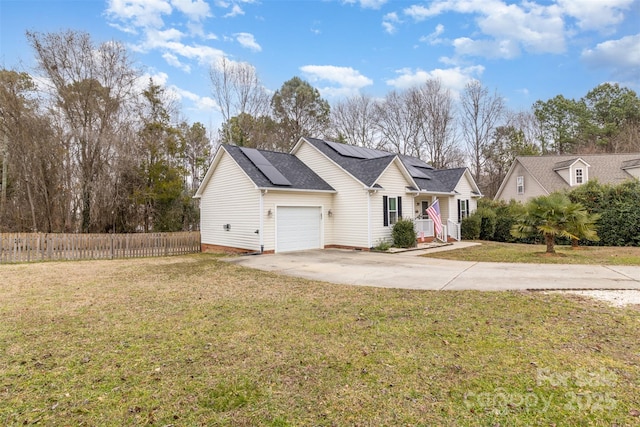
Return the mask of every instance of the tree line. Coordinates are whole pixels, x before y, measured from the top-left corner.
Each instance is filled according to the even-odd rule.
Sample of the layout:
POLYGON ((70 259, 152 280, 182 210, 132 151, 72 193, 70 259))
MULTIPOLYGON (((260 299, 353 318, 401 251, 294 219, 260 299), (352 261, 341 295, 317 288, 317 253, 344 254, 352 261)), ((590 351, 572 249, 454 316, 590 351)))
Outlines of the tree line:
POLYGON ((0 158, 2 162, 0 205, 0 231, 89 232, 117 232, 190 230, 198 227, 198 206, 192 198, 210 162, 216 145, 223 143, 288 152, 301 136, 322 137, 350 144, 420 157, 437 168, 469 166, 484 195, 493 197, 515 156, 524 155, 640 151, 640 99, 632 90, 609 83, 602 84, 577 101, 558 96, 546 101, 537 101, 529 111, 508 111, 503 96, 472 80, 457 97, 436 78, 409 89, 391 91, 379 99, 362 93, 330 105, 311 84, 295 76, 271 94, 263 85, 254 66, 245 62, 234 62, 224 58, 210 66, 211 95, 216 101, 224 123, 213 133, 200 123, 187 123, 176 102, 164 88, 151 80, 140 84, 142 73, 120 42, 95 43, 88 33, 69 30, 57 33, 26 33, 38 64, 32 72, 0 69, 0 158))

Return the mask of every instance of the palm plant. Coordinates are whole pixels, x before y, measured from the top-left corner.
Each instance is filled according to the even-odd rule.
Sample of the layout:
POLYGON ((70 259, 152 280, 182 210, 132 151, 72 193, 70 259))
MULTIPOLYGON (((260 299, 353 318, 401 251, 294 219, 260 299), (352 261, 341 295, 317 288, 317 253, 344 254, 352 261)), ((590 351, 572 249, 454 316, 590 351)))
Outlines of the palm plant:
POLYGON ((556 192, 546 196, 540 196, 532 199, 527 203, 525 212, 512 227, 511 233, 514 237, 521 238, 539 234, 543 236, 546 246, 546 253, 555 253, 555 242, 557 237, 566 237, 577 243, 578 239, 598 240, 595 223, 599 217, 597 214, 590 214, 580 203, 572 203, 565 194, 556 192))

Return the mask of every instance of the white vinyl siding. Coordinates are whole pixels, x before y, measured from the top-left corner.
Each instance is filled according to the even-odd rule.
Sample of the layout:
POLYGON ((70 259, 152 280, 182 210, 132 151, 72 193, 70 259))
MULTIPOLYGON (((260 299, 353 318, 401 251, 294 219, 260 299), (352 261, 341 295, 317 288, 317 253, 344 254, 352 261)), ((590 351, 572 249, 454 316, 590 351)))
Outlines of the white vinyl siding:
POLYGON ((250 179, 244 174, 236 163, 226 152, 222 152, 221 157, 212 176, 205 189, 200 201, 201 211, 201 240, 203 244, 210 244, 259 251, 259 235, 254 232, 259 228, 259 219, 258 214, 260 193, 250 179), (223 228, 226 224, 230 225, 228 231, 223 228))
POLYGON ((371 196, 371 234, 372 240, 371 245, 375 246, 382 240, 392 241, 392 232, 393 226, 389 220, 389 226, 384 226, 384 196, 391 198, 401 198, 402 208, 402 217, 414 219, 414 199, 412 195, 407 193, 406 187, 410 185, 400 170, 397 164, 398 160, 394 160, 376 183, 383 188, 371 196))
POLYGON ((468 173, 464 173, 461 177, 455 188, 456 196, 457 197, 451 198, 449 214, 448 219, 454 222, 458 223, 458 200, 465 200, 467 203, 467 214, 469 215, 477 209, 477 195, 473 193, 474 187, 468 177, 468 173))
MULTIPOLYGON (((331 220, 332 226, 330 233, 325 232, 325 245, 340 245, 358 247, 367 247, 368 241, 367 218, 367 201, 368 195, 362 183, 356 180, 307 142, 303 142, 295 153, 295 155, 338 192, 333 197, 332 215, 331 220)), ((379 207, 380 215, 382 217, 382 208, 379 207)))

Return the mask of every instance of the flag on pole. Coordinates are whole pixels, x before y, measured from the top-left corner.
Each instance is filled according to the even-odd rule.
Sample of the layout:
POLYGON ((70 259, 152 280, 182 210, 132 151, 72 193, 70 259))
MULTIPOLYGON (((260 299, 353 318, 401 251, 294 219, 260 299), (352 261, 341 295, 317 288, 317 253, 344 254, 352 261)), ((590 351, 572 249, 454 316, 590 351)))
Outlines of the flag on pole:
POLYGON ((439 205, 439 201, 436 199, 427 209, 426 211, 428 215, 434 223, 434 231, 436 236, 442 233, 442 223, 439 205))

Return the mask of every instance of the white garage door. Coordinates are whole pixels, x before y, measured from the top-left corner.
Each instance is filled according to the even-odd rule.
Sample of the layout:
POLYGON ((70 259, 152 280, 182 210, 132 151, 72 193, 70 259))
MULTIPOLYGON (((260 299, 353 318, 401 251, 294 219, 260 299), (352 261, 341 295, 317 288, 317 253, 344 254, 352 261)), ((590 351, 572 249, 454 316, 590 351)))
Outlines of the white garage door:
POLYGON ((287 207, 277 207, 276 241, 276 252, 281 252, 321 248, 321 207, 287 207))

